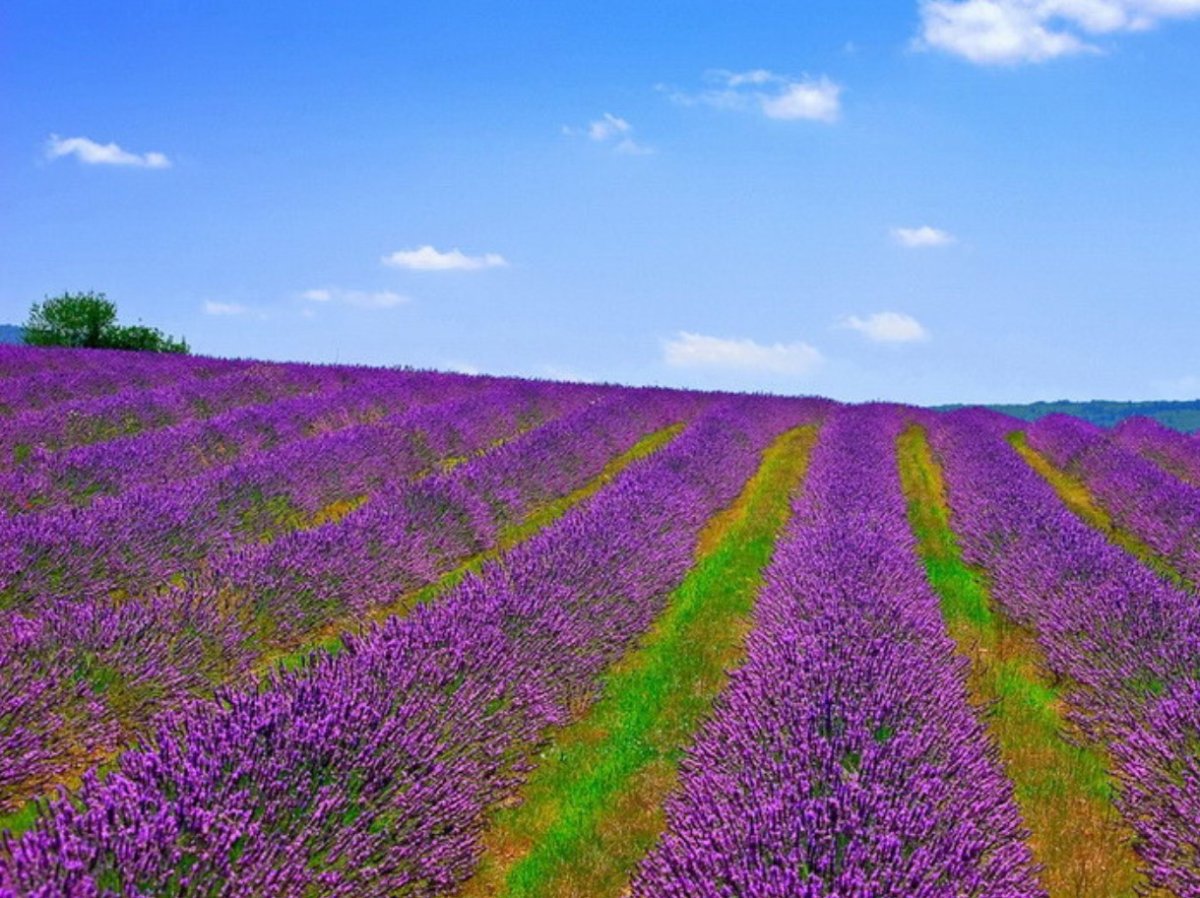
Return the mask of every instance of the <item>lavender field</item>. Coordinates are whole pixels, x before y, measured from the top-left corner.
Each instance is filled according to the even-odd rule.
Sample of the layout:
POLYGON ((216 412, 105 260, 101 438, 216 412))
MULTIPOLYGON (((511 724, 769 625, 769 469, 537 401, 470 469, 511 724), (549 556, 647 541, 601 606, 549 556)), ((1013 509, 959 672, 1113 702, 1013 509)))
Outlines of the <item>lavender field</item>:
POLYGON ((429 372, 0 346, 0 896, 599 896, 649 898, 956 898, 1200 896, 1200 441, 1142 418, 1108 430, 1058 415, 1030 424, 979 408, 943 413, 898 405, 551 382, 429 372))

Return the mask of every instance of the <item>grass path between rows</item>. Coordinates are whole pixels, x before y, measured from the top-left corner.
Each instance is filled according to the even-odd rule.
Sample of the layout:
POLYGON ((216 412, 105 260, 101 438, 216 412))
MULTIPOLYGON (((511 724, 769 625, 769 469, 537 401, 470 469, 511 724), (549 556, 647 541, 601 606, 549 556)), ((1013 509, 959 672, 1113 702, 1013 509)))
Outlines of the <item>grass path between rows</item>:
POLYGON ((343 633, 361 629, 366 625, 405 615, 413 609, 446 593, 470 573, 477 571, 487 562, 501 557, 504 553, 557 521, 570 510, 585 501, 611 482, 632 464, 658 452, 682 432, 684 424, 677 423, 647 434, 636 442, 631 448, 611 459, 597 476, 578 489, 538 506, 521 521, 503 530, 493 549, 472 556, 428 585, 400 596, 393 602, 375 609, 364 619, 348 617, 331 621, 302 645, 289 651, 274 653, 265 657, 258 667, 263 674, 276 666, 289 669, 305 663, 313 653, 341 651, 343 633))
POLYGON ((1086 485, 1081 479, 1057 466, 1030 445, 1024 432, 1018 431, 1009 435, 1008 441, 1027 464, 1046 480, 1066 506, 1086 523, 1098 530, 1112 542, 1128 552, 1159 575, 1179 588, 1195 593, 1196 587, 1162 557, 1155 549, 1132 532, 1118 525, 1106 509, 1097 502, 1086 485))
POLYGON ((1036 859, 1043 867, 1040 879, 1052 898, 1132 898, 1144 880, 1138 871, 1139 861, 1131 846, 1132 835, 1115 807, 1106 758, 1100 750, 1075 740, 1066 720, 1064 702, 1045 668, 1043 656, 1034 636, 1005 617, 992 601, 984 573, 966 564, 951 525, 941 470, 920 427, 914 423, 898 439, 898 461, 910 519, 929 581, 939 598, 944 621, 961 654, 970 660, 969 686, 975 704, 985 710, 986 721, 1014 790, 1036 859))
POLYGON ((740 661, 753 607, 777 538, 790 516, 792 496, 803 480, 818 427, 807 425, 786 432, 765 451, 762 464, 733 505, 713 518, 698 541, 696 565, 669 598, 665 610, 644 638, 605 678, 601 697, 581 718, 556 731, 516 803, 496 812, 485 835, 481 868, 460 894, 472 898, 484 896, 621 896, 637 862, 649 851, 666 825, 663 801, 677 784, 677 766, 687 745, 728 678, 727 671, 740 661))

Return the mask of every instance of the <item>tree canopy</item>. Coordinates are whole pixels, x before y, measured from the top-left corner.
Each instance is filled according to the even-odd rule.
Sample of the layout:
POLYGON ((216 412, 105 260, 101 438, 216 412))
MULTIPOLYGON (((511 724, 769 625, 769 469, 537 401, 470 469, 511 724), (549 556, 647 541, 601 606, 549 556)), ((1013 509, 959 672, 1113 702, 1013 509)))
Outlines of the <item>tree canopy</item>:
POLYGON ((66 293, 32 305, 24 330, 24 340, 28 345, 85 348, 102 348, 179 353, 188 353, 189 347, 185 340, 164 335, 160 330, 139 324, 126 326, 118 324, 116 306, 104 294, 90 292, 66 293))

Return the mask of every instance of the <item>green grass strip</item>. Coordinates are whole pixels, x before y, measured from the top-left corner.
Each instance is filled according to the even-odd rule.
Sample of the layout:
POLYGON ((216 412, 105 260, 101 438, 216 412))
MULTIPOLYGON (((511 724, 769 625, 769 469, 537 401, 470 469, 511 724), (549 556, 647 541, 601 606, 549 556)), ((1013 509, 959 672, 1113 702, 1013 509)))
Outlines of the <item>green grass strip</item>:
POLYGON ((15 811, 6 815, 0 815, 0 833, 5 833, 14 838, 19 836, 29 829, 36 823, 40 810, 40 802, 31 799, 15 811))
POLYGON ((811 425, 788 431, 765 452, 762 464, 733 507, 735 514, 719 516, 715 532, 706 532, 699 561, 667 601, 666 609, 642 642, 606 676, 602 696, 578 721, 561 729, 538 760, 538 767, 522 791, 522 803, 498 812, 485 837, 485 852, 479 874, 465 886, 465 896, 620 895, 637 861, 651 848, 666 824, 662 803, 677 781, 677 766, 684 750, 727 679, 726 671, 739 661, 754 602, 777 536, 790 515, 791 496, 802 480, 817 428, 811 425))
POLYGON ((1194 592, 1196 587, 1133 532, 1119 526, 1091 494, 1085 483, 1073 474, 1058 467, 1028 444, 1026 434, 1020 430, 1009 435, 1008 441, 1029 466, 1045 479, 1068 508, 1085 522, 1101 532, 1112 542, 1128 552, 1159 575, 1177 587, 1194 592))
POLYGON ((913 425, 900 436, 898 461, 911 524, 929 580, 940 601, 943 618, 959 652, 970 660, 969 684, 973 699, 986 715, 986 722, 1014 787, 1036 860, 1043 866, 1041 880, 1052 898, 1105 897, 1132 898, 1139 883, 1138 859, 1130 847, 1131 836, 1112 803, 1113 792, 1106 759, 1100 750, 1064 737, 1069 731, 1062 697, 1045 670, 1043 655, 1033 635, 1015 625, 993 606, 984 573, 967 565, 951 527, 941 470, 920 427, 913 425))

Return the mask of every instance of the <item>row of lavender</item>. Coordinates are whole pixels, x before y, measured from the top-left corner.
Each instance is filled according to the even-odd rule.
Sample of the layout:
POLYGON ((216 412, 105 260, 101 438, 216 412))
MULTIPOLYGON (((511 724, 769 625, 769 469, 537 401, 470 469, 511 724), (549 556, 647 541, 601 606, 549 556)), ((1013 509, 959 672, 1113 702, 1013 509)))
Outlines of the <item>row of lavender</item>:
POLYGON ((1194 596, 1170 585, 1068 511, 1048 484, 1029 468, 1005 440, 1012 420, 980 410, 956 413, 936 420, 931 427, 932 443, 944 467, 954 524, 963 539, 965 556, 990 574, 993 597, 1006 615, 1035 633, 1055 677, 1070 686, 1068 700, 1072 716, 1090 738, 1109 747, 1121 787, 1120 807, 1135 832, 1151 883, 1179 896, 1200 894, 1200 845, 1195 834, 1200 815, 1200 772, 1194 747, 1200 743, 1200 609, 1194 596))
MULTIPOLYGON (((288 443, 362 423, 367 423, 415 407, 464 396, 482 389, 484 382, 451 375, 381 372, 375 377, 349 377, 333 368, 315 380, 311 391, 249 404, 236 403, 233 408, 209 417, 190 418, 165 427, 57 451, 38 448, 22 466, 0 474, 0 507, 15 512, 45 509, 67 504, 87 504, 100 496, 114 495, 132 486, 169 484, 261 451, 275 450, 288 443)), ((251 393, 245 399, 262 398, 251 393)))
MULTIPOLYGON (((1130 438, 1129 430, 1122 431, 1123 438, 1076 418, 1056 414, 1042 419, 1028 429, 1029 444, 1055 464, 1080 478, 1094 497, 1112 517, 1115 524, 1144 540, 1156 553, 1193 586, 1200 585, 1200 487, 1182 480, 1128 445, 1130 438)), ((1154 431, 1143 426, 1142 433, 1155 437, 1154 431)))
POLYGON ((1119 443, 1151 460, 1188 483, 1200 486, 1200 434, 1184 435, 1149 418, 1135 417, 1121 422, 1113 431, 1113 438, 1119 443))
POLYGON ((690 563, 696 537, 710 515, 733 499, 772 436, 820 412, 818 403, 747 400, 705 413, 666 449, 632 466, 592 499, 467 580, 443 599, 349 641, 345 651, 292 673, 275 675, 267 688, 223 692, 219 702, 196 703, 162 718, 156 737, 124 756, 108 777, 89 776, 72 800, 55 801, 26 835, 6 842, 0 861, 0 895, 85 896, 168 894, 211 895, 440 895, 469 874, 476 857, 482 810, 511 792, 546 726, 564 719, 569 707, 594 694, 598 675, 648 626, 690 563))
POLYGON ((177 482, 135 487, 82 508, 70 506, 0 519, 0 607, 25 607, 45 599, 60 601, 146 593, 214 558, 276 531, 281 516, 307 517, 334 503, 356 500, 433 468, 442 459, 469 455, 497 440, 509 438, 520 429, 588 401, 591 390, 501 380, 489 388, 468 387, 459 398, 449 385, 450 401, 415 408, 377 421, 294 442, 177 482))
POLYGON ((208 417, 239 406, 276 400, 287 396, 318 391, 328 381, 350 378, 349 370, 305 365, 259 365, 208 378, 186 377, 153 389, 132 388, 97 397, 66 401, 43 408, 18 412, 5 420, 0 436, 0 465, 16 467, 43 462, 46 453, 163 427, 190 419, 208 417))
POLYGON ((49 406, 56 403, 82 399, 135 388, 147 388, 171 384, 184 379, 213 377, 253 366, 255 362, 174 355, 168 358, 151 354, 99 350, 83 353, 73 350, 41 348, 35 349, 10 345, 0 345, 0 416, 49 406))
MULTIPOLYGON (((127 740, 159 710, 241 673, 266 654, 293 644, 332 621, 364 614, 430 582, 473 555, 495 548, 501 532, 542 502, 579 488, 648 430, 659 429, 698 404, 653 392, 620 392, 581 407, 578 392, 552 388, 532 404, 506 391, 425 409, 403 429, 385 432, 401 450, 417 437, 422 446, 461 451, 485 446, 502 427, 512 431, 517 419, 552 418, 565 409, 578 409, 438 476, 410 483, 413 466, 392 463, 391 479, 377 486, 369 501, 340 520, 210 556, 178 586, 129 600, 115 600, 95 590, 68 602, 61 591, 0 615, 0 630, 12 652, 0 670, 11 690, 0 710, 0 804, 18 800, 85 757, 127 740)), ((378 464, 380 459, 327 452, 321 457, 344 473, 378 464)))
MULTIPOLYGON (((274 364, 191 360, 186 357, 161 358, 153 368, 146 363, 145 373, 158 372, 149 384, 132 377, 132 383, 119 390, 93 395, 89 392, 42 407, 36 401, 22 402, 21 393, 34 388, 27 378, 0 379, 0 391, 9 390, 18 411, 5 420, 0 435, 0 467, 35 474, 44 466, 64 463, 57 456, 65 450, 100 443, 125 450, 121 462, 152 458, 152 451, 137 452, 138 440, 122 443, 120 437, 134 437, 177 425, 197 424, 240 408, 264 407, 291 396, 331 395, 343 390, 372 391, 379 397, 390 391, 397 397, 476 386, 486 379, 451 374, 304 364, 274 364)), ((217 437, 236 437, 238 433, 220 434, 220 424, 250 433, 254 422, 235 419, 217 422, 217 437)), ((114 371, 97 372, 106 381, 120 375, 126 360, 109 359, 114 371)), ((52 370, 36 377, 52 385, 69 377, 52 370)), ((104 456, 83 453, 78 462, 86 470, 104 456)), ((89 490, 86 479, 79 485, 66 484, 68 492, 86 495, 89 490)), ((0 488, 0 502, 11 504, 6 488, 0 488)), ((196 430, 179 433, 186 440, 196 440, 196 430)), ((67 465, 63 477, 74 473, 74 465, 67 465)), ((224 449, 236 449, 235 442, 224 442, 224 449)), ((22 350, 33 355, 43 350, 22 350)))
POLYGON ((832 413, 813 454, 807 484, 769 568, 743 666, 738 669, 683 763, 681 790, 667 803, 668 832, 634 877, 633 895, 660 898, 717 896, 881 898, 885 896, 1032 896, 1041 894, 1009 785, 966 696, 964 662, 945 633, 936 599, 925 581, 908 525, 893 448, 904 418, 896 407, 865 407, 832 413))

